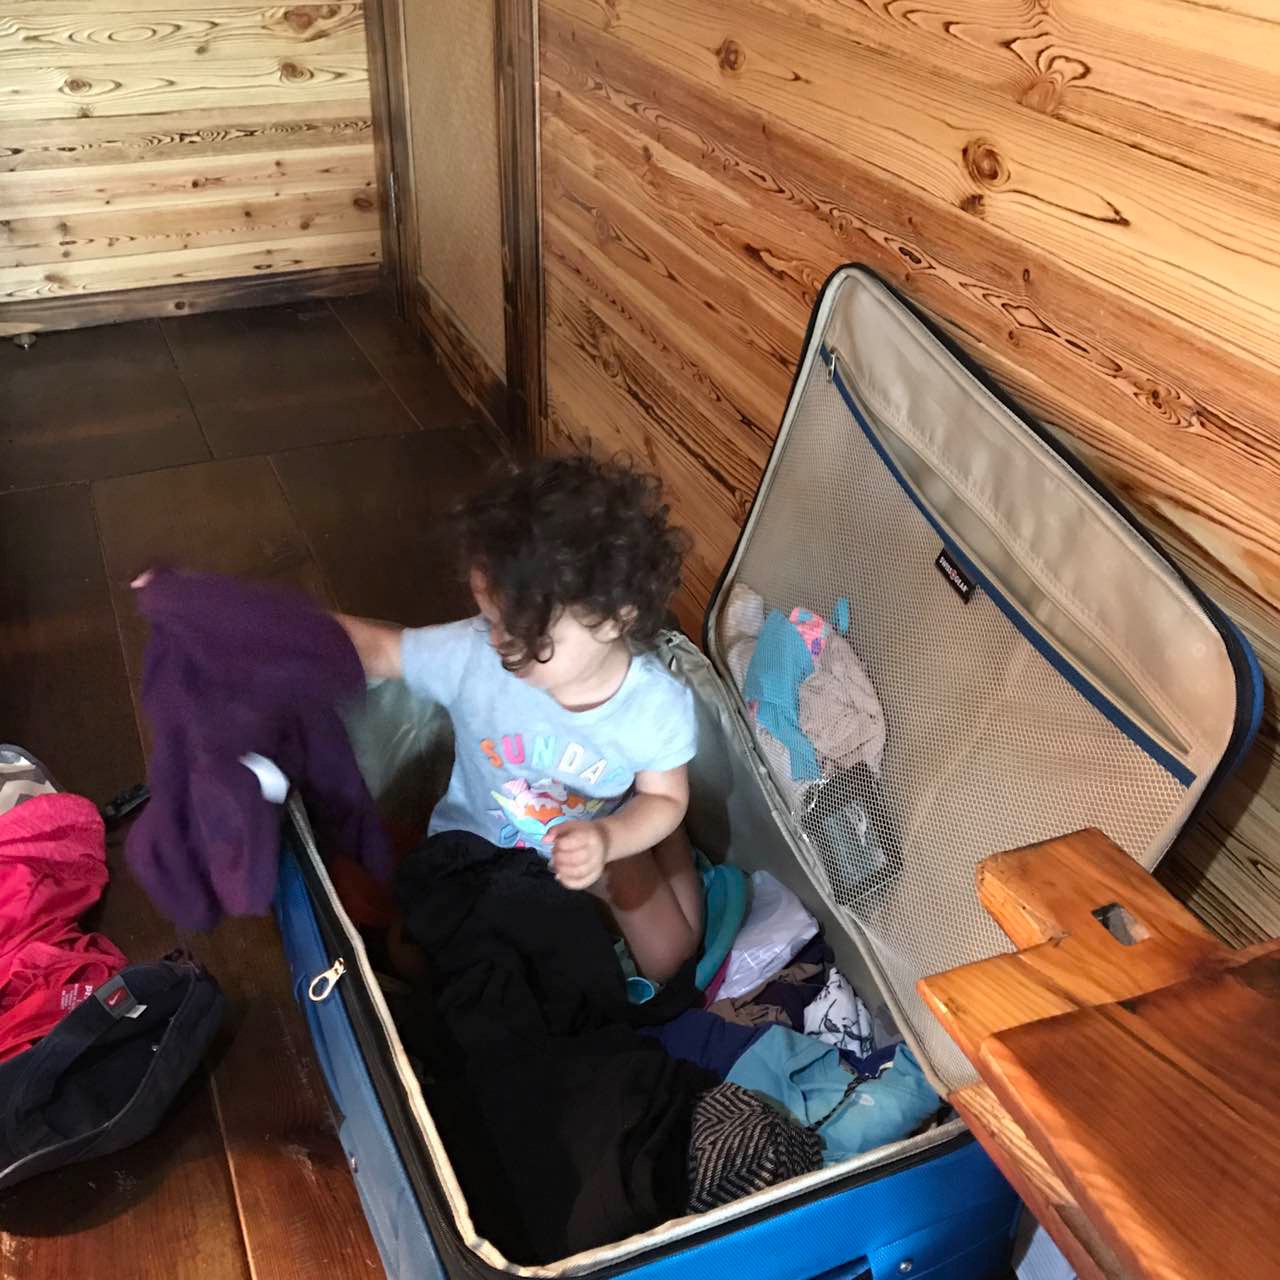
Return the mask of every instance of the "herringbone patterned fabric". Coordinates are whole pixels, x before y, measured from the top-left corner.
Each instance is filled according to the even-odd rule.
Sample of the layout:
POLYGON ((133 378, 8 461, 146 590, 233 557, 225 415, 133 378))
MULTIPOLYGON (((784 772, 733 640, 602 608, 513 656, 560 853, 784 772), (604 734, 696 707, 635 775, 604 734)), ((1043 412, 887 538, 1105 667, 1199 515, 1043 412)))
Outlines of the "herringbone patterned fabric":
POLYGON ((822 1139, 751 1092, 727 1082, 705 1093, 694 1107, 689 1158, 690 1212, 703 1212, 821 1167, 822 1139))

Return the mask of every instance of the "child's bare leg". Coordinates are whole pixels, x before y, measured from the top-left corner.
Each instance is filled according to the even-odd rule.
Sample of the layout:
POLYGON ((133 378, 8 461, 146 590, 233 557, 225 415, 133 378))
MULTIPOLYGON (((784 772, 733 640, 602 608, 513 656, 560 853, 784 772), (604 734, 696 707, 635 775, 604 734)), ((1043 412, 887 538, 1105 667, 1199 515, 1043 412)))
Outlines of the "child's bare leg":
POLYGON ((657 983, 668 981, 697 950, 701 940, 701 908, 700 891, 690 852, 684 852, 685 866, 680 866, 680 846, 670 847, 672 837, 650 852, 639 854, 608 864, 600 881, 590 890, 607 904, 641 974, 657 983))
POLYGON ((655 846, 652 852, 660 873, 670 886, 685 918, 700 944, 704 929, 704 892, 701 878, 697 871, 693 849, 682 824, 672 834, 655 846))

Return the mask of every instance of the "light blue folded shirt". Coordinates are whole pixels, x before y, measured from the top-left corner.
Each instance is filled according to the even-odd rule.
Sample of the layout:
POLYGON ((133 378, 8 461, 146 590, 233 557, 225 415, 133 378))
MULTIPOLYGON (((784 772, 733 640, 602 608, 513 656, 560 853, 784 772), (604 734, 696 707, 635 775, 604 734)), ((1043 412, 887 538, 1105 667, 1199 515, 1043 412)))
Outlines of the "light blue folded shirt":
POLYGON ((834 1164, 908 1136, 941 1107, 941 1099, 926 1080, 915 1057, 905 1044, 899 1046, 890 1065, 875 1079, 863 1082, 841 1103, 851 1081, 850 1073, 843 1067, 838 1050, 824 1042, 780 1026, 772 1027, 737 1060, 727 1078, 729 1082, 771 1098, 807 1126, 836 1109, 817 1131, 824 1140, 823 1164, 834 1164))

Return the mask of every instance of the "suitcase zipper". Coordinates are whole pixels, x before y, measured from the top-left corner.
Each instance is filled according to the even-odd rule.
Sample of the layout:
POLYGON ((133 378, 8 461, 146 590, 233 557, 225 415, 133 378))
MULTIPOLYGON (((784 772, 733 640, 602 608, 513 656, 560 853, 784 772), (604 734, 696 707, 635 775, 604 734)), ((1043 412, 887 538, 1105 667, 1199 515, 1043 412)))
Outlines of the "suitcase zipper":
POLYGON ((329 997, 346 970, 345 960, 339 956, 330 968, 317 975, 312 979, 307 988, 308 998, 314 1003, 322 1003, 329 997))
POLYGON ((1127 688, 1117 688, 1115 680, 1098 672, 1086 654, 1078 657, 1032 621, 1035 613, 1009 593, 976 560, 938 510, 923 497, 915 480, 905 471, 897 449, 904 449, 950 490, 984 524, 983 513, 969 504, 965 494, 905 437, 868 404, 844 358, 832 348, 824 348, 828 361, 828 380, 834 383, 849 412, 908 496, 944 540, 944 548, 969 560, 978 572, 980 582, 993 602, 1025 637, 1088 700, 1094 692, 1130 723, 1123 731, 1185 787, 1196 781, 1182 760, 1189 748, 1185 735, 1144 695, 1109 645, 1091 634, 1085 637, 1102 659, 1114 665, 1127 688))

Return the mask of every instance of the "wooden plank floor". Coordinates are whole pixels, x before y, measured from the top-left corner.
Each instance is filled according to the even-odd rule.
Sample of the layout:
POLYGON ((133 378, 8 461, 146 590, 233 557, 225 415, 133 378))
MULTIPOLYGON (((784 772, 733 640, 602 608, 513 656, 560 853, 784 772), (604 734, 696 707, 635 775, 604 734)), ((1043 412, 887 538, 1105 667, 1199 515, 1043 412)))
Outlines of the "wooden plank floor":
MULTIPOLYGON (((459 489, 474 483, 491 449, 470 413, 378 298, 44 335, 30 351, 0 344, 0 417, 17 427, 0 438, 0 737, 30 746, 66 786, 101 802, 142 777, 145 733, 136 711, 144 630, 133 612, 128 583, 137 570, 159 560, 297 585, 328 605, 418 624, 458 616, 465 603, 444 541, 443 514, 459 489)), ((122 838, 111 838, 111 885, 94 921, 134 960, 154 959, 181 941, 207 962, 231 998, 227 1026, 207 1065, 154 1137, 128 1151, 32 1181, 0 1200, 0 1278, 43 1280, 110 1274, 114 1280, 249 1280, 379 1276, 381 1268, 335 1133, 328 1100, 271 919, 228 921, 207 935, 177 935, 122 867, 122 838)))

